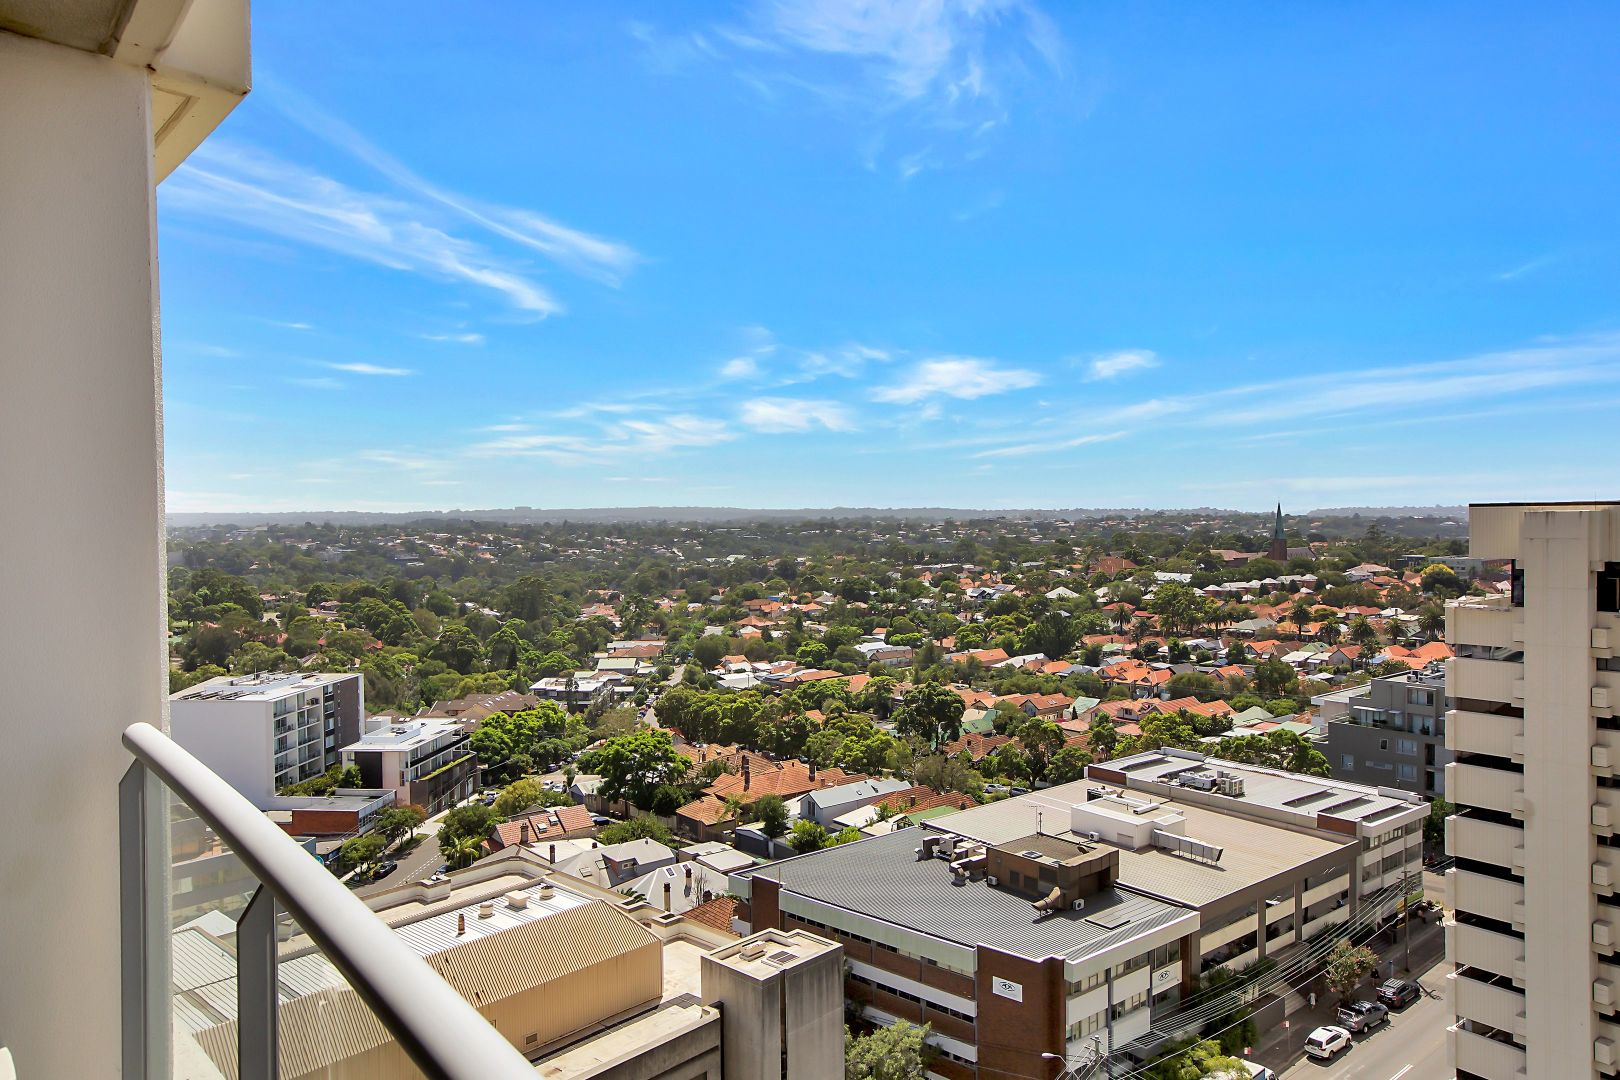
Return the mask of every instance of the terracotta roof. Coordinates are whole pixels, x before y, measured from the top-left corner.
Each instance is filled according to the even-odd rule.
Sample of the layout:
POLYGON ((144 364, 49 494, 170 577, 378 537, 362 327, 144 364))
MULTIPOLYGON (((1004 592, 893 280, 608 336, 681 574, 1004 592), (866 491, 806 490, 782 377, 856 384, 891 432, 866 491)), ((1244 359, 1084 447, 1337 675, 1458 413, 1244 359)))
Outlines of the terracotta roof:
POLYGON ((696 905, 683 913, 684 917, 736 937, 732 924, 738 903, 737 897, 722 895, 696 905))
POLYGON ((697 822, 706 826, 713 826, 733 818, 723 799, 713 795, 704 795, 698 799, 679 808, 676 812, 675 816, 697 822))
POLYGON ((974 762, 981 760, 996 748, 1013 741, 1012 736, 1002 735, 981 735, 968 733, 948 744, 944 751, 947 756, 953 756, 964 751, 968 752, 974 762))
POLYGON ((544 808, 536 813, 521 815, 494 827, 488 839, 491 850, 498 851, 506 847, 521 844, 524 826, 528 827, 529 844, 594 834, 595 828, 589 811, 581 805, 544 808))

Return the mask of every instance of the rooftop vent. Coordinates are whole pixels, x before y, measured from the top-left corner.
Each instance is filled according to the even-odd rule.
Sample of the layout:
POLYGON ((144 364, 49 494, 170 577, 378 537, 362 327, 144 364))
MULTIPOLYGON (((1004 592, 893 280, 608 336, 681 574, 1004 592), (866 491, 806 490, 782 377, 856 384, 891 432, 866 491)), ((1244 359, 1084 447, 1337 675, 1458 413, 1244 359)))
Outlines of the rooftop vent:
POLYGON ((767 960, 773 964, 782 965, 789 963, 797 959, 797 955, 790 951, 782 950, 768 955, 767 960))
POLYGON ((505 899, 509 907, 513 909, 524 909, 527 907, 529 898, 527 893, 520 891, 513 891, 506 894, 505 899))
POLYGON ((486 901, 479 904, 478 909, 478 918, 485 919, 492 917, 494 913, 494 905, 492 901, 486 901))
POLYGON ((739 954, 740 959, 751 961, 763 958, 766 954, 766 948, 764 944, 760 943, 755 943, 746 946, 740 950, 739 954))

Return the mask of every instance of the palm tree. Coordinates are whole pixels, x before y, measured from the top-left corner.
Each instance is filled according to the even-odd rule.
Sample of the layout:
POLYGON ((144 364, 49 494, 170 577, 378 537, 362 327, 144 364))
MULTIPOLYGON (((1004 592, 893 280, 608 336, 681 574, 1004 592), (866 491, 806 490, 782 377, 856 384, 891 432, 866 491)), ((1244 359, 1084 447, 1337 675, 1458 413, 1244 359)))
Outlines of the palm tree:
POLYGON ((1424 604, 1418 613, 1418 628, 1427 637, 1432 639, 1437 638, 1443 633, 1445 625, 1445 612, 1441 605, 1434 603, 1424 604))
POLYGON ((463 836, 454 839, 442 852, 447 863, 456 870, 469 866, 478 859, 482 852, 482 843, 477 837, 463 836))

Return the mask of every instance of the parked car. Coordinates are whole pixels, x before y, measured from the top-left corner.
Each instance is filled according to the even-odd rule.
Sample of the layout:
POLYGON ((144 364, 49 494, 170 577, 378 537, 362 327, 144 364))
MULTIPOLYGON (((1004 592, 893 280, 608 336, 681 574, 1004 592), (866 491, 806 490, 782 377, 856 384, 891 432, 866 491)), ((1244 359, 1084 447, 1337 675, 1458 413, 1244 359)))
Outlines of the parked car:
POLYGON ((1336 1014, 1339 1025, 1347 1028, 1354 1033, 1364 1032, 1389 1020, 1389 1011, 1384 1005, 1368 1001, 1353 1001, 1340 1006, 1336 1014))
POLYGON ((377 864, 372 874, 373 881, 387 876, 396 870, 398 865, 395 860, 389 859, 381 861, 377 864))
POLYGON ((1380 1002, 1392 1009, 1403 1008, 1420 998, 1424 991, 1416 981, 1396 978, 1387 980, 1378 987, 1377 995, 1380 1002))
POLYGON ((1311 1057, 1328 1060, 1350 1046, 1352 1041, 1350 1032, 1343 1027, 1329 1025, 1316 1028, 1307 1039, 1304 1045, 1304 1052, 1311 1057))
POLYGON ((1270 1069, 1260 1064, 1248 1061, 1242 1061, 1243 1066, 1248 1073, 1251 1080, 1277 1080, 1276 1074, 1270 1069))
POLYGON ((601 815, 591 815, 592 824, 598 827, 603 827, 612 824, 612 819, 601 815))

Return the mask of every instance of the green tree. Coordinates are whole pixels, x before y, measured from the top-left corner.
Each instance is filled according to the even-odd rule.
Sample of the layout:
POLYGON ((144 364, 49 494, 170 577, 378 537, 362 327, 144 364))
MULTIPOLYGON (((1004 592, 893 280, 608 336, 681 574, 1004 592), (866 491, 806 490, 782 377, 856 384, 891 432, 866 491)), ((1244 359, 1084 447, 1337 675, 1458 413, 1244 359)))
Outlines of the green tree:
POLYGON ((1072 745, 1058 750, 1050 759, 1046 779, 1053 784, 1064 784, 1084 779, 1086 766, 1092 763, 1092 757, 1088 751, 1077 745, 1072 745))
POLYGON ((924 1080, 933 1052, 925 1042, 931 1025, 916 1025, 902 1019, 864 1035, 855 1036, 847 1027, 845 1041, 845 1080, 924 1080))
POLYGON ((1445 820, 1456 812, 1456 806, 1437 796, 1431 803, 1429 815, 1425 818, 1423 828, 1424 844, 1431 852, 1442 853, 1444 846, 1445 820))
POLYGON ((339 848, 336 861, 336 868, 341 872, 346 872, 351 869, 360 869, 374 862, 381 857, 386 848, 386 842, 383 836, 377 833, 371 833, 345 841, 339 848))
POLYGON ((1143 1073, 1148 1080, 1212 1080, 1217 1077, 1223 1080, 1246 1080, 1249 1074, 1241 1060, 1224 1053, 1219 1042, 1212 1040, 1202 1040, 1160 1058, 1143 1073))
POLYGON ((1110 760, 1119 738, 1113 719, 1104 713, 1098 712, 1088 724, 1088 744, 1097 760, 1110 760))
POLYGON ((429 652, 428 657, 442 662, 451 669, 462 674, 470 674, 477 670, 484 657, 484 650, 477 638, 464 624, 453 622, 445 625, 438 640, 429 652))
POLYGON ((475 803, 450 810, 442 820, 437 839, 442 849, 458 839, 471 839, 481 844, 488 835, 492 827, 501 820, 492 808, 475 803))
POLYGON ((788 812, 783 799, 777 795, 768 795, 758 800, 752 807, 752 813, 758 822, 760 830, 765 836, 773 840, 785 834, 788 828, 788 812))
POLYGON ((382 834, 390 845, 396 843, 410 833, 427 818, 426 811, 421 807, 407 804, 402 806, 394 807, 382 812, 377 818, 376 831, 382 834))
POLYGON ((647 729, 610 739, 601 747, 584 756, 580 766, 602 777, 598 793, 608 802, 626 799, 643 811, 651 809, 654 792, 662 785, 682 782, 691 766, 690 760, 675 752, 670 732, 659 729, 647 729))
POLYGON ((531 778, 524 778, 511 783, 502 789, 492 806, 494 813, 500 817, 509 819, 539 802, 544 789, 539 780, 531 778))
POLYGON ((1348 938, 1338 942, 1330 953, 1323 971, 1324 980, 1328 988, 1345 999, 1350 998, 1364 980, 1377 966, 1378 958, 1375 952, 1367 946, 1353 944, 1348 938))
POLYGON ((653 817, 636 817, 604 827, 598 832, 597 839, 603 845, 620 844, 642 839, 647 839, 667 845, 671 843, 673 838, 669 830, 653 817))
POLYGON ((788 838, 789 845, 800 855, 818 850, 828 845, 828 834, 823 826, 807 820, 800 820, 795 822, 788 838))
POLYGON ((471 865, 483 854, 483 844, 478 838, 471 836, 457 836, 447 844, 441 843, 441 854, 452 869, 462 869, 471 865))

